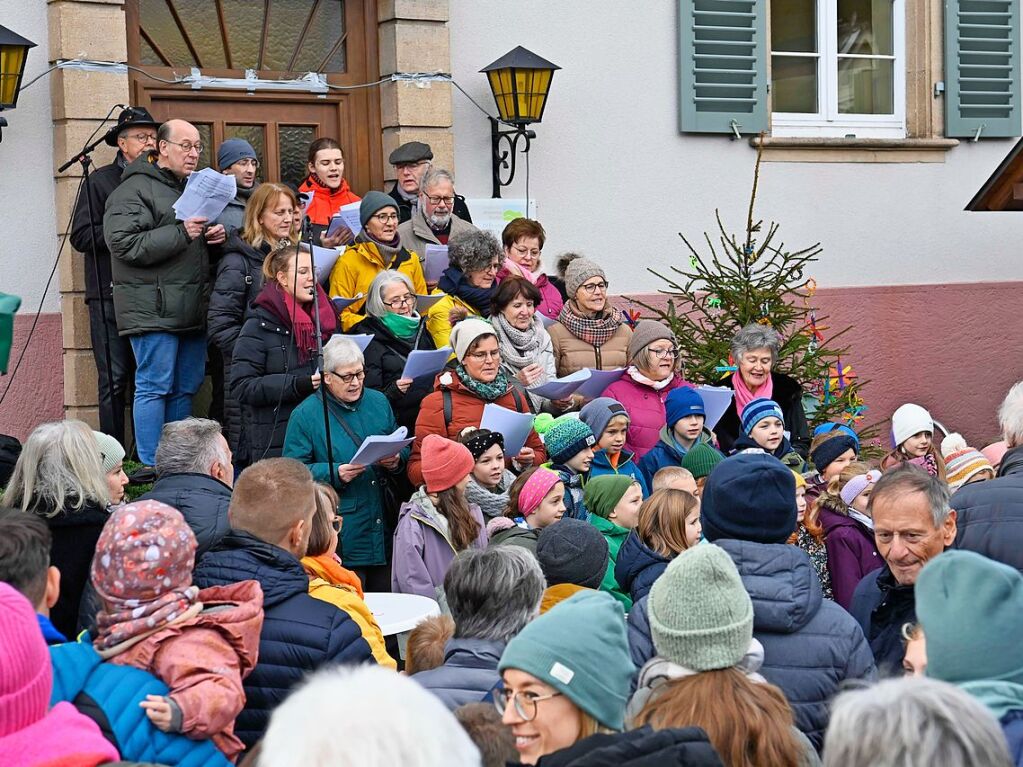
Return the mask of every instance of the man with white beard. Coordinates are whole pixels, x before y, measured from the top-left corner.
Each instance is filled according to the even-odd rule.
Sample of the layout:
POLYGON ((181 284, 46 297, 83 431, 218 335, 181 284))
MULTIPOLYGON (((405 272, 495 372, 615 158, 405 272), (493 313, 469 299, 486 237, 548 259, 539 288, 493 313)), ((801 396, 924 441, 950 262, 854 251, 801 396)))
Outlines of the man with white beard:
POLYGON ((475 227, 453 214, 453 208, 456 197, 453 176, 449 171, 437 168, 429 170, 425 175, 420 186, 418 207, 410 220, 398 226, 398 233, 403 247, 409 251, 417 254, 421 260, 425 259, 426 246, 430 244, 446 245, 450 237, 465 231, 475 231, 475 227))

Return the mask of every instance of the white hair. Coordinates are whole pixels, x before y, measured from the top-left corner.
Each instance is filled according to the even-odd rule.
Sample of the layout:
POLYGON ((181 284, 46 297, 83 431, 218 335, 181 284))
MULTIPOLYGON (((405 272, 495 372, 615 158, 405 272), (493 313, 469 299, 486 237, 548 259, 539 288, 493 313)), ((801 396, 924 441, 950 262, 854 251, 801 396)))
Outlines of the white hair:
POLYGON ((481 767, 479 752, 454 716, 439 699, 409 678, 378 666, 330 667, 317 673, 273 712, 262 746, 259 763, 268 767, 330 767, 334 765, 371 767, 481 767), (343 712, 343 726, 339 726, 339 712, 343 712))
POLYGON ((1023 445, 1023 380, 1012 386, 999 408, 998 417, 1004 440, 1010 448, 1023 445))
POLYGON ((232 464, 225 444, 221 441, 222 431, 221 425, 215 420, 201 418, 189 417, 182 420, 168 423, 163 426, 156 452, 156 470, 159 477, 185 473, 208 474, 214 462, 218 462, 227 469, 232 464))
POLYGON ((331 373, 342 367, 358 364, 364 364, 364 356, 358 345, 351 339, 339 334, 332 337, 323 348, 324 360, 324 369, 321 373, 331 373))
MULTIPOLYGON (((390 310, 383 302, 383 293, 386 287, 392 284, 399 283, 404 284, 412 295, 416 295, 415 289, 409 277, 402 272, 395 270, 385 270, 380 272, 375 276, 368 289, 366 304, 366 310, 369 315, 377 317, 382 317, 388 314, 390 310)), ((411 308, 414 312, 416 308, 414 301, 411 308)))
POLYGON ((926 677, 907 677, 883 681, 869 688, 842 693, 835 702, 824 744, 824 767, 872 767, 876 765, 940 765, 944 767, 970 767, 974 765, 989 767, 1011 767, 1012 763, 1001 727, 990 712, 979 702, 958 687, 926 677))

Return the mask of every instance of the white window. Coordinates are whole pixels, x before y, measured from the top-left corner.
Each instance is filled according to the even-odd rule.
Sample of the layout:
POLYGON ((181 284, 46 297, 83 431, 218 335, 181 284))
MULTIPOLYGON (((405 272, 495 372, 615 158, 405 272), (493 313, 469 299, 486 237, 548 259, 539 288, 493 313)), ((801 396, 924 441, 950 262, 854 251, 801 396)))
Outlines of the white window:
POLYGON ((904 0, 770 0, 772 135, 794 137, 905 138, 905 37, 904 0))

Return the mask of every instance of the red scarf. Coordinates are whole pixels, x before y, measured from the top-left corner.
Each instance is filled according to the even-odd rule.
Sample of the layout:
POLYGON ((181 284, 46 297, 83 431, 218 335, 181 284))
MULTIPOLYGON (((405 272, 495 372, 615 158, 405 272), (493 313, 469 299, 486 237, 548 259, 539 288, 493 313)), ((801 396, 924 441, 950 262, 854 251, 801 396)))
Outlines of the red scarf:
MULTIPOLYGON (((314 302, 299 303, 290 293, 283 290, 277 282, 268 282, 254 301, 255 305, 263 307, 275 315, 294 335, 300 362, 306 362, 315 354, 316 344, 314 320, 311 313, 314 302)), ((324 341, 337 330, 337 318, 331 303, 321 286, 316 285, 321 330, 324 341)))

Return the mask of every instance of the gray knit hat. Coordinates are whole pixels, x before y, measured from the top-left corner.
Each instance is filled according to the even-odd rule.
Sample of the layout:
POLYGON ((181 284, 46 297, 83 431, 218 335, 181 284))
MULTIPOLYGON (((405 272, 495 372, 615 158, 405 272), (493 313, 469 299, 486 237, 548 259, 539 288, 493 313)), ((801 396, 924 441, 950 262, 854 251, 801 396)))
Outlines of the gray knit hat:
POLYGON ((650 344, 658 340, 671 340, 674 344, 674 336, 668 327, 656 320, 645 319, 639 321, 634 328, 627 347, 627 362, 632 363, 637 355, 650 344))
POLYGON ((536 556, 549 587, 559 584, 572 584, 597 590, 605 576, 609 559, 609 549, 606 539, 593 525, 586 521, 565 517, 541 530, 536 545, 536 556))
POLYGON ((603 269, 596 263, 586 258, 581 257, 572 261, 568 266, 565 273, 566 291, 569 298, 573 300, 581 284, 593 277, 598 276, 606 280, 606 275, 603 269))
POLYGON ((93 435, 98 445, 102 459, 102 464, 104 473, 109 473, 115 469, 123 460, 126 454, 126 451, 117 439, 102 432, 92 431, 93 435))
POLYGON ((394 207, 396 212, 398 207, 396 202, 388 195, 379 191, 373 190, 368 192, 361 202, 359 211, 361 225, 365 227, 369 219, 381 210, 387 207, 394 207))
POLYGON ((624 406, 618 401, 610 397, 599 397, 592 400, 583 407, 579 414, 579 419, 590 427, 598 442, 608 424, 614 417, 623 416, 631 422, 629 414, 624 406))
POLYGON ((697 672, 728 668, 737 664, 748 651, 753 635, 753 607, 734 563, 723 548, 704 542, 683 552, 670 562, 663 574, 655 581, 649 595, 648 614, 654 647, 659 655, 679 665, 697 672))

